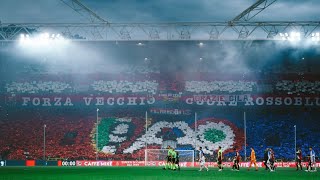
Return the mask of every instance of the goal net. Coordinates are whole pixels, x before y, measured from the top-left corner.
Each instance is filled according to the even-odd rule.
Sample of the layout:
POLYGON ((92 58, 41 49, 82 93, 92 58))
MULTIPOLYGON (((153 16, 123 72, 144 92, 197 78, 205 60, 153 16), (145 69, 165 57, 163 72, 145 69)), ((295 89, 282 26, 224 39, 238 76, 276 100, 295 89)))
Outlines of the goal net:
MULTIPOLYGON (((166 149, 146 149, 145 152, 145 165, 148 166, 164 166, 166 162, 166 158, 168 153, 168 150, 166 149)), ((194 166, 194 151, 192 150, 176 150, 179 154, 179 159, 180 165, 185 166, 194 166)))

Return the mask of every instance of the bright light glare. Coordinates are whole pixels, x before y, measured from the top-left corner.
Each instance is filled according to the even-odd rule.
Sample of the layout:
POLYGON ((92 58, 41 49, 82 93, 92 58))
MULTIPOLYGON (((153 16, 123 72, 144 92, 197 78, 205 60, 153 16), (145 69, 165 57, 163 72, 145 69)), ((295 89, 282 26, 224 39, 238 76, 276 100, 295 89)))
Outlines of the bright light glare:
POLYGON ((320 40, 320 33, 318 32, 316 33, 312 33, 311 36, 312 41, 314 41, 319 42, 320 40))
POLYGON ((290 32, 290 34, 286 33, 282 34, 284 33, 279 33, 280 36, 282 40, 297 41, 301 40, 301 33, 299 32, 290 32))
POLYGON ((296 41, 301 40, 301 36, 300 32, 292 32, 291 31, 289 40, 294 41, 296 41))
POLYGON ((20 34, 20 39, 19 39, 21 43, 24 43, 29 41, 30 39, 28 34, 20 34))
POLYGON ((303 39, 306 40, 310 40, 314 42, 320 42, 320 32, 314 32, 310 34, 308 38, 304 36, 306 36, 308 35, 300 32, 298 32, 292 31, 294 32, 286 33, 288 32, 283 33, 279 33, 280 39, 286 41, 290 41, 294 43, 295 43, 303 39))
MULTIPOLYGON (((54 35, 56 34, 43 33, 38 35, 37 35, 32 38, 30 38, 30 40, 35 42, 44 41, 53 41, 51 42, 55 41, 60 40, 65 40, 60 34, 54 35)), ((29 36, 30 35, 21 34, 20 36, 20 40, 22 40, 30 37, 29 36)))
POLYGON ((21 34, 19 44, 24 47, 27 48, 41 49, 46 48, 51 48, 55 47, 55 48, 60 46, 63 47, 67 43, 69 42, 65 39, 59 34, 55 35, 56 34, 52 34, 45 32, 47 33, 43 33, 36 35, 31 36, 33 37, 29 37, 29 35, 21 34))
POLYGON ((49 33, 44 33, 44 38, 48 39, 50 37, 49 33))

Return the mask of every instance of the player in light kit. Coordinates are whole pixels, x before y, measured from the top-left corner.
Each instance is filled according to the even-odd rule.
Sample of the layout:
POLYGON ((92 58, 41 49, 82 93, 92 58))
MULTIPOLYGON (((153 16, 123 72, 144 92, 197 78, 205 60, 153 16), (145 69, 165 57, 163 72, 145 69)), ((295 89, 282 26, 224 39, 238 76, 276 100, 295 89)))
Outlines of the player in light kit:
POLYGON ((200 170, 198 171, 202 171, 203 167, 206 168, 207 171, 209 171, 208 167, 205 165, 205 158, 202 148, 203 147, 199 147, 199 156, 200 170))
POLYGON ((223 156, 221 146, 219 146, 218 153, 218 157, 217 155, 218 159, 217 157, 218 162, 218 166, 220 172, 221 171, 223 170, 222 163, 223 156))
POLYGON ((273 172, 275 169, 275 165, 274 164, 275 160, 274 151, 270 148, 268 152, 268 160, 267 164, 269 165, 270 172, 273 172))
POLYGON ((240 164, 239 166, 240 159, 240 155, 238 151, 236 151, 235 158, 234 156, 233 163, 234 163, 232 169, 232 170, 236 169, 236 171, 239 171, 240 164))
POLYGON ((166 163, 164 169, 163 167, 164 170, 169 169, 171 169, 172 165, 172 150, 170 146, 167 146, 168 152, 166 159, 166 163))
POLYGON ((255 152, 253 148, 251 148, 250 162, 248 170, 249 171, 253 163, 255 167, 256 172, 257 170, 258 172, 258 168, 256 163, 256 159, 255 152))
POLYGON ((302 159, 302 152, 300 148, 299 147, 296 153, 296 167, 297 167, 296 171, 300 170, 299 169, 299 165, 301 170, 302 170, 302 163, 301 165, 302 159))
POLYGON ((305 171, 311 172, 315 172, 316 170, 315 155, 315 153, 313 149, 312 148, 312 147, 309 148, 310 152, 310 156, 308 162, 307 170, 305 171), (314 166, 314 171, 313 169, 314 166))
POLYGON ((172 148, 171 155, 172 155, 171 162, 171 168, 172 170, 176 170, 176 160, 177 154, 175 150, 173 149, 175 148, 172 148))

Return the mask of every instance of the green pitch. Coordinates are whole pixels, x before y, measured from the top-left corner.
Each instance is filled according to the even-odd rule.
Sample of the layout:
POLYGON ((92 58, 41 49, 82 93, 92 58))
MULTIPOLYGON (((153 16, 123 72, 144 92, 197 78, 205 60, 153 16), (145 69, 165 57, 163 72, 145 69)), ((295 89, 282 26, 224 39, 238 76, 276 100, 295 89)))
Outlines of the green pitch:
POLYGON ((252 168, 250 172, 243 168, 239 172, 235 172, 228 168, 225 168, 223 172, 218 172, 218 168, 210 168, 210 171, 206 172, 206 171, 199 172, 197 168, 184 168, 180 171, 162 170, 161 168, 147 167, 0 167, 0 180, 22 180, 26 179, 33 180, 41 180, 45 179, 52 180, 58 179, 59 180, 109 180, 107 179, 120 180, 161 180, 201 180, 210 179, 227 180, 231 179, 242 180, 272 180, 279 179, 283 180, 290 179, 297 179, 302 180, 309 179, 320 180, 320 172, 309 172, 302 171, 296 172, 294 168, 288 169, 279 169, 275 172, 268 172, 261 168, 256 172, 252 168))

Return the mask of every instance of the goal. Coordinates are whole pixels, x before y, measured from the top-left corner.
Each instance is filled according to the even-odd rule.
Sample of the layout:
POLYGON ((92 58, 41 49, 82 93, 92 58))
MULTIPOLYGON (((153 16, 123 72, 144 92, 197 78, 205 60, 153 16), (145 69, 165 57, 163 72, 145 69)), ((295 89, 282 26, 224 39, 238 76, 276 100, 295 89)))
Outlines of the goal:
MULTIPOLYGON (((166 159, 168 152, 168 150, 166 149, 146 149, 145 152, 145 166, 162 166, 166 163, 166 159)), ((184 164, 187 166, 194 166, 194 156, 195 158, 194 150, 176 150, 179 154, 179 158, 180 164, 184 164)))

